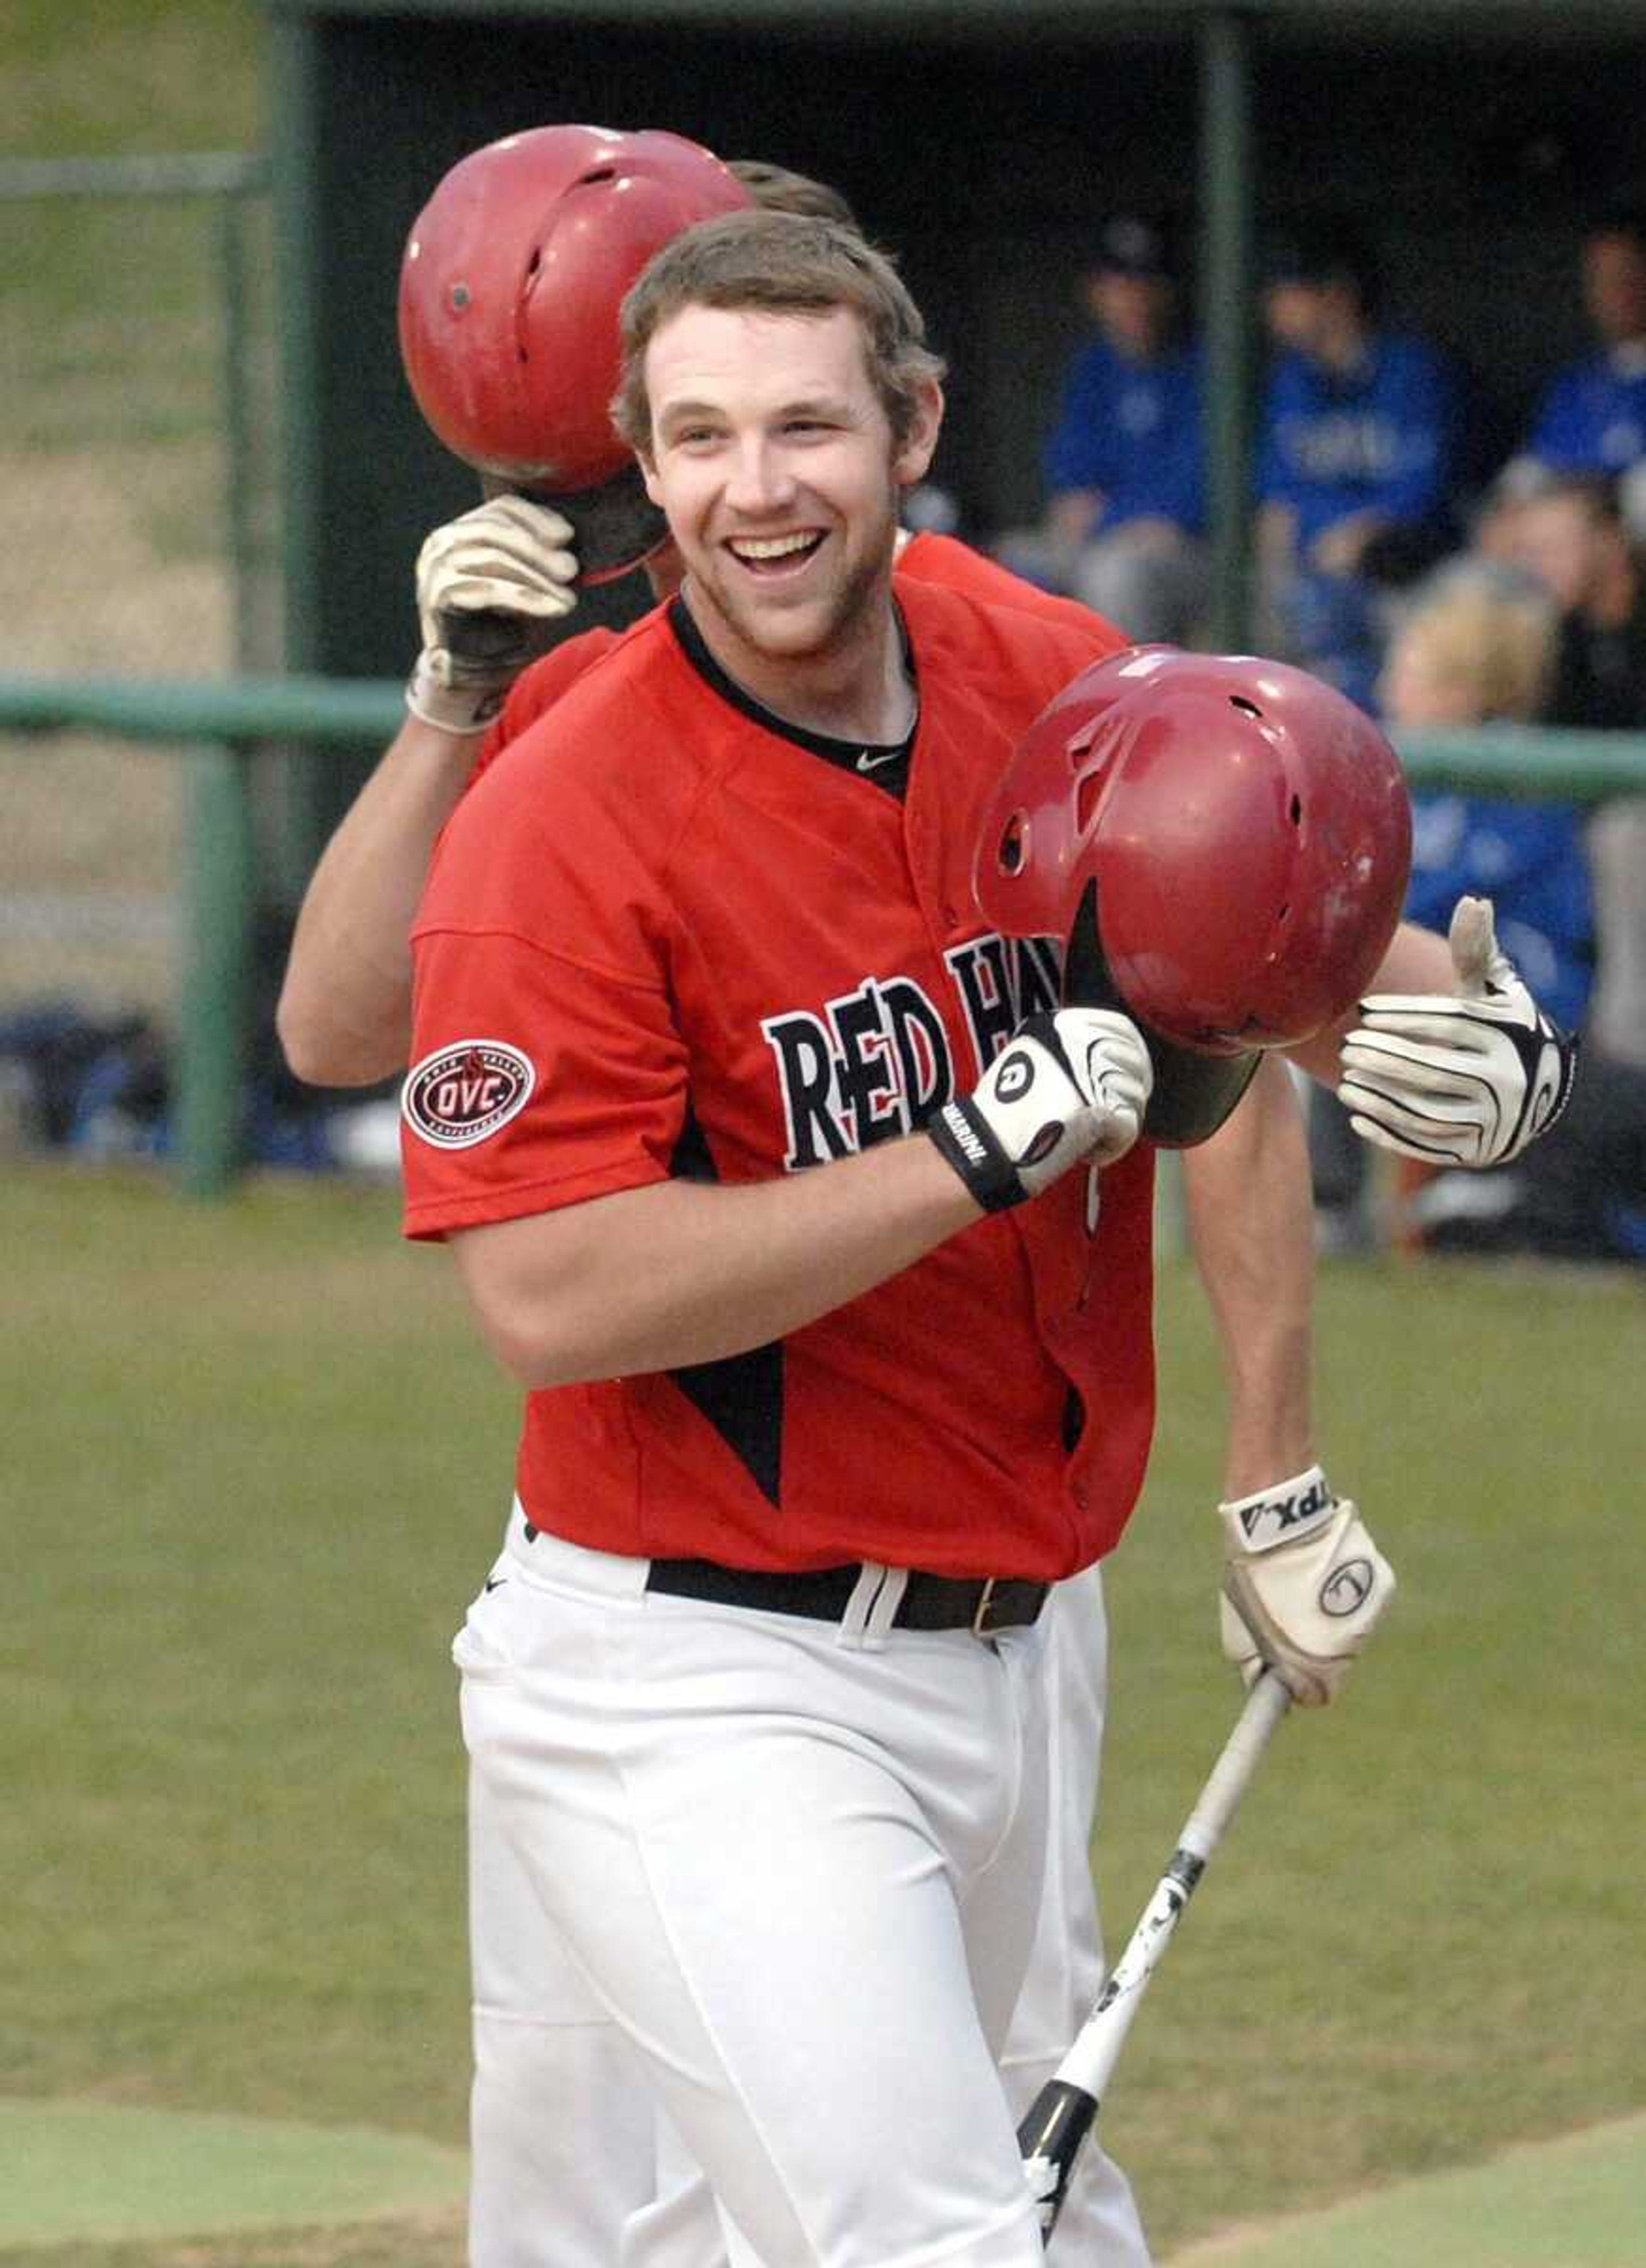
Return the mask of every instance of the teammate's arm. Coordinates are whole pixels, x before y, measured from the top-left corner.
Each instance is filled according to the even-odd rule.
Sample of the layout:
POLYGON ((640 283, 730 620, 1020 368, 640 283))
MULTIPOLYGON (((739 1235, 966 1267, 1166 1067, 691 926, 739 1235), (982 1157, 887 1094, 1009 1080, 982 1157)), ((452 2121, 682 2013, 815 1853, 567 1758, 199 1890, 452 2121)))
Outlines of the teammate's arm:
POLYGON ((423 644, 407 694, 408 718, 317 865, 300 910, 275 1020, 292 1071, 312 1084, 368 1085, 404 1067, 409 1049, 411 969, 408 936, 436 837, 463 792, 489 723, 519 672, 544 652, 576 601, 571 527, 557 512, 520 497, 498 497, 430 533, 418 556, 415 593, 423 644))
POLYGON ((1184 1155, 1186 1190, 1197 1260, 1218 1322, 1231 1396, 1223 1499, 1218 1507, 1224 1541, 1221 1624, 1223 1650, 1249 1683, 1265 1662, 1274 1666, 1296 1698, 1307 1705, 1329 1702, 1394 1594, 1394 1577, 1349 1500, 1336 1498, 1312 1449, 1310 1326, 1313 1271, 1312 1203, 1301 1111, 1282 1062, 1267 1057, 1240 1107, 1213 1140, 1184 1155))
MULTIPOLYGON (((1284 1070, 1266 1061, 1253 1088, 1267 1117, 1238 1111, 1186 1175, 1197 1251, 1224 1337, 1233 1421, 1224 1502, 1223 1649, 1249 1681, 1267 1661, 1305 1705, 1328 1701, 1394 1594, 1394 1577, 1349 1500, 1337 1498, 1307 1448, 1307 1323, 1312 1216, 1306 1153, 1261 1086, 1284 1070), (1251 1395, 1276 1394, 1278 1441, 1297 1446, 1259 1480, 1271 1443, 1251 1395), (1259 1295, 1272 1270, 1277 1313, 1271 1327, 1259 1295), (1254 1334, 1256 1359, 1246 1359, 1242 1336, 1254 1334), (1255 1418, 1256 1432, 1243 1431, 1243 1410, 1255 1418), (1301 1346, 1288 1336, 1302 1322, 1301 1346)), ((1404 925, 1385 958, 1374 991, 1340 1032, 1297 1053, 1342 1085, 1361 1133, 1389 1148, 1479 1166, 1512 1156, 1558 1117, 1571 1084, 1572 1048, 1542 1013, 1496 944, 1490 903, 1466 898, 1454 915, 1449 941, 1404 925)))
POLYGON ((1344 1042, 1339 1092, 1356 1132, 1382 1147, 1443 1165, 1484 1167, 1511 1160, 1559 1120, 1569 1099, 1576 1069, 1576 1043, 1542 1012, 1497 939, 1491 901, 1466 895, 1454 908, 1447 944, 1456 983, 1451 996, 1376 990, 1361 1001, 1361 1020, 1344 1042))
MULTIPOLYGON (((1457 976, 1445 939, 1409 923, 1401 923, 1377 972, 1372 989, 1380 992, 1456 996, 1457 976)), ((1306 1042, 1285 1052, 1310 1075, 1335 1089, 1342 1074, 1341 1051, 1343 1042, 1360 1022, 1358 1004, 1337 1023, 1326 1027, 1306 1042)))
POLYGON ((785 1336, 885 1281, 984 1215, 1033 1198, 1078 1161, 1113 1164, 1140 1131, 1153 1074, 1144 1042, 1130 1020, 1107 1010, 1070 1009, 1026 1020, 970 1095, 950 1103, 923 1131, 793 1175, 735 1186, 671 1180, 452 1235, 459 1270, 494 1352, 525 1385, 535 1388, 680 1367, 730 1356, 785 1336))
POLYGON ((409 716, 328 843, 312 877, 298 915, 275 1021, 286 1059, 296 1077, 316 1085, 367 1086, 405 1067, 410 1043, 412 969, 408 934, 437 836, 462 794, 482 741, 481 733, 456 734, 409 716))
POLYGON ((1557 1122, 1569 1099, 1576 1067, 1576 1043, 1541 1011, 1496 939, 1491 901, 1465 896, 1455 908, 1447 939, 1404 924, 1356 1013, 1293 1053, 1308 1070, 1337 1087, 1359 1135, 1380 1146, 1437 1164, 1481 1168, 1511 1160, 1557 1122))
POLYGON ((1182 1153, 1181 1165, 1191 1246, 1219 1335, 1228 1398, 1223 1494, 1239 1498, 1313 1462, 1311 1386, 1314 1227, 1309 1163, 1301 1106, 1283 1062, 1266 1056, 1238 1109, 1211 1139, 1182 1153))

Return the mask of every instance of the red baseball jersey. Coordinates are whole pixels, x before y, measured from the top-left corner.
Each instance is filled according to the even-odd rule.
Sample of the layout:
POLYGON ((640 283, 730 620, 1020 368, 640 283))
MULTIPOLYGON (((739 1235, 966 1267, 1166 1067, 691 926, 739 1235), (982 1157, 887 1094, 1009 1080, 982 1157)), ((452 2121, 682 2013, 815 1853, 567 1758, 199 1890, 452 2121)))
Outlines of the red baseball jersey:
POLYGON ((544 715, 592 664, 621 642, 623 632, 601 625, 565 639, 519 674, 511 686, 501 711, 489 728, 475 764, 474 777, 489 768, 501 751, 544 715))
POLYGON ((898 555, 895 573, 962 591, 986 603, 1032 614, 1086 635, 1097 635, 1106 640, 1105 652, 1117 651, 1130 642, 1115 625, 1073 600, 1047 593, 954 538, 925 531, 910 538, 898 555))
MULTIPOLYGON (((1128 642, 1112 623, 1073 600, 1046 593, 952 537, 925 531, 908 539, 897 556, 895 574, 967 593, 986 603, 1037 615, 1087 636, 1096 634, 1109 641, 1105 651, 1115 651, 1128 642)), ((485 738, 474 769, 478 776, 504 747, 540 718, 591 665, 618 644, 623 633, 609 627, 596 627, 563 641, 518 675, 485 738)))
MULTIPOLYGON (((971 861, 981 806, 1018 736, 1069 677, 1121 641, 1104 625, 984 606, 903 571, 897 581, 921 693, 921 718, 901 800, 726 694, 690 658, 665 608, 606 645, 465 797, 441 843, 416 924, 415 1064, 406 1085, 408 1233, 431 1237, 690 1174, 732 1183, 805 1169, 910 1130, 978 1079, 1022 1015, 1057 1001, 1054 951, 984 932, 971 897, 971 861)), ((1076 1171, 1032 1204, 980 1222, 886 1284, 766 1349, 687 1369, 530 1395, 518 1484, 533 1523, 592 1547, 643 1556, 702 1556, 737 1565, 808 1567, 861 1557, 954 1573, 1060 1577, 1102 1555, 1118 1536, 1141 1484, 1152 1425, 1152 1158, 1143 1146, 1104 1175, 1093 1226, 1091 1176, 1076 1171)))

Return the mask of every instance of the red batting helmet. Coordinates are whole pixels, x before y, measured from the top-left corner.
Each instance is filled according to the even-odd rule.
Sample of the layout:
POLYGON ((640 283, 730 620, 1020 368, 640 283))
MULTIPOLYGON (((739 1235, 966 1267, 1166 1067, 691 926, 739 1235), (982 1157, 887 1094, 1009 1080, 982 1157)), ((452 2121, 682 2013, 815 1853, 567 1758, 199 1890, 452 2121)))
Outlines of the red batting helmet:
POLYGON ((1134 648, 1090 666, 1052 701, 1018 747, 984 821, 974 877, 983 916, 1002 933, 1065 940, 1064 992, 1069 1001, 1121 1006, 1145 1030, 1156 1064, 1156 1086, 1145 1131, 1179 1145, 1205 1138, 1234 1106, 1264 1049, 1299 1042, 1344 1015, 1372 978, 1400 917, 1410 865, 1411 811, 1399 761, 1381 731, 1342 694, 1296 667, 1251 657, 1216 657, 1155 646, 1134 648))
POLYGON ((656 549, 667 531, 643 496, 630 453, 612 426, 609 406, 620 377, 619 313, 624 295, 656 250, 692 223, 750 204, 749 193, 707 149, 666 131, 619 132, 577 123, 537 129, 498 139, 464 158, 444 176, 409 232, 399 285, 399 334, 407 379, 429 426, 452 452, 481 473, 489 485, 550 497, 577 527, 584 579, 621 573, 656 549))

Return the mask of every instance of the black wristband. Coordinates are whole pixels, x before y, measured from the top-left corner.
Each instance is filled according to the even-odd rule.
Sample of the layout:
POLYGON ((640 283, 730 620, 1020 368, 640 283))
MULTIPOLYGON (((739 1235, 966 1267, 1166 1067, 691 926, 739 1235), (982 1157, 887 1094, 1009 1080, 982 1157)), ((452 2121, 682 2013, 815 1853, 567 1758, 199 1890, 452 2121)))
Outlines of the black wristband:
POLYGON ((981 1115, 967 1100, 953 1100, 928 1122, 924 1130, 977 1203, 987 1212, 1001 1211, 1021 1203, 1028 1194, 1012 1162, 981 1115))

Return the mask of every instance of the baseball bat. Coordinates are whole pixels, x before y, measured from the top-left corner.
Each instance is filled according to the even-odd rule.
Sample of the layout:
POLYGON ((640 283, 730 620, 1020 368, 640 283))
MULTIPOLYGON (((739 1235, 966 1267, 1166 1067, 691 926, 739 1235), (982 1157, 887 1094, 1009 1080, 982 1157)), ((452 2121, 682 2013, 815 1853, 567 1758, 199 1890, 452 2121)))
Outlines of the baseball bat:
POLYGON ((1018 2138, 1026 2177, 1039 2203, 1043 2240, 1049 2243, 1079 2158, 1144 1990, 1291 1697, 1274 1671, 1265 1670, 1253 1686, 1238 1719, 1179 1837, 1168 1865, 1099 1997, 1052 2079, 1042 2088, 1019 2125, 1018 2138))

